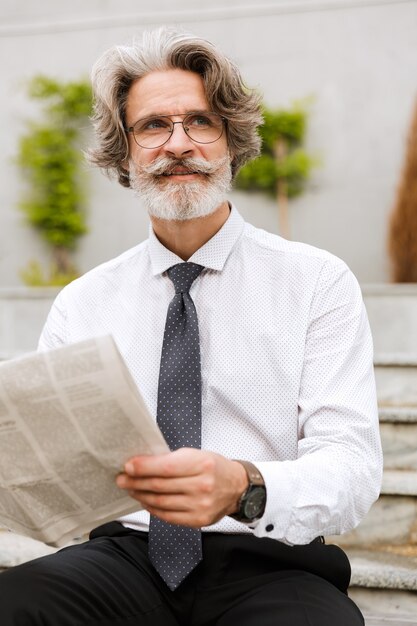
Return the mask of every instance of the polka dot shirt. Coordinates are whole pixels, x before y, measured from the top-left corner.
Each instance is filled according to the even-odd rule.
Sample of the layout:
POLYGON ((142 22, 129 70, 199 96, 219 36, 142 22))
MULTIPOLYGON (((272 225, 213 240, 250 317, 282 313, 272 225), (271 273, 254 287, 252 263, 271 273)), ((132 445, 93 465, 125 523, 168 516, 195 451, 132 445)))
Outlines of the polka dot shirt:
MULTIPOLYGON (((267 501, 264 516, 251 528, 227 517, 210 527, 209 531, 248 533, 271 537, 292 544, 305 544, 319 535, 342 533, 356 526, 378 496, 382 471, 371 336, 359 286, 347 266, 333 255, 305 244, 291 242, 246 224, 234 206, 227 221, 214 237, 192 255, 189 261, 205 267, 189 291, 197 310, 200 338, 202 386, 202 447, 230 457, 250 460, 261 470, 267 486, 267 501)), ((41 350, 111 332, 152 415, 156 416, 159 367, 168 304, 175 292, 166 270, 182 260, 160 243, 150 227, 149 239, 122 255, 94 269, 62 290, 54 303, 39 341, 41 350)), ((148 527, 149 515, 141 510, 122 519, 126 525, 143 530, 148 527)))

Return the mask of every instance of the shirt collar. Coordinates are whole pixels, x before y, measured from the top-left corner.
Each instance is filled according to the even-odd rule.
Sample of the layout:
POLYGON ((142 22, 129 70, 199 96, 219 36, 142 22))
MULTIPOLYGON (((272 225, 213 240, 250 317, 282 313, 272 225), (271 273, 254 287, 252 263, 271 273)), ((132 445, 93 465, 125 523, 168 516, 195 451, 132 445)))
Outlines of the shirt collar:
MULTIPOLYGON (((190 257, 189 261, 217 271, 222 270, 231 251, 242 232, 244 227, 244 220, 235 207, 231 204, 231 210, 228 218, 219 231, 190 257)), ((149 250, 153 275, 160 274, 176 264, 184 262, 179 256, 169 250, 159 241, 150 224, 149 231, 149 250)))

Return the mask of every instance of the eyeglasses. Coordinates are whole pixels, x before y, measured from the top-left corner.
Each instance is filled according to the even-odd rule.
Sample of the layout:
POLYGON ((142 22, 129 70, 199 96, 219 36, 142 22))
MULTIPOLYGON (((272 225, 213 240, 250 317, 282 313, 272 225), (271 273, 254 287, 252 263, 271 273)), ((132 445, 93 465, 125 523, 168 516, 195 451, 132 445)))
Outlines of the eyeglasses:
POLYGON ((151 149, 160 147, 169 141, 174 131, 175 124, 181 124, 185 133, 194 142, 204 144, 214 143, 222 136, 224 127, 224 118, 217 114, 212 112, 192 112, 183 114, 174 117, 183 117, 182 121, 173 122, 170 116, 164 115, 145 118, 139 120, 132 126, 125 129, 128 132, 133 134, 134 139, 138 146, 144 148, 151 149))

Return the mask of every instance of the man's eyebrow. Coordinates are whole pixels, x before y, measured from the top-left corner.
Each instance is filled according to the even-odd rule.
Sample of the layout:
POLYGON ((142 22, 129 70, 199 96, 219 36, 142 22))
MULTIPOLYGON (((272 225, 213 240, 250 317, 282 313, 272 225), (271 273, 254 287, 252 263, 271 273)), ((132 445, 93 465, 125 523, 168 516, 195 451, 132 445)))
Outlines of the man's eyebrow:
POLYGON ((148 119, 162 117, 166 117, 170 115, 158 112, 149 112, 151 113, 140 114, 140 116, 134 119, 131 125, 133 124, 133 125, 140 121, 148 119))
POLYGON ((171 117, 182 116, 194 113, 207 113, 211 112, 207 109, 191 109, 187 111, 184 111, 186 112, 180 114, 176 113, 156 112, 151 112, 146 114, 142 114, 137 118, 138 120, 156 117, 171 117))
POLYGON ((168 116, 169 114, 161 112, 151 112, 141 115, 139 119, 141 119, 151 117, 168 116))

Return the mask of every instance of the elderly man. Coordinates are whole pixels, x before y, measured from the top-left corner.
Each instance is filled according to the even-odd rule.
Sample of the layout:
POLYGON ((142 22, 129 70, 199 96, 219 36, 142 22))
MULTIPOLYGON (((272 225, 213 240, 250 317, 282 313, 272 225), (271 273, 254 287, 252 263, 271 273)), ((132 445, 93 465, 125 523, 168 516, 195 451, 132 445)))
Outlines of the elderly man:
POLYGON ((162 456, 138 456, 129 460, 116 482, 143 506, 143 510, 92 530, 90 541, 16 568, 0 576, 1 626, 185 625, 302 626, 358 626, 364 623, 360 612, 346 594, 350 575, 349 562, 340 548, 325 544, 322 536, 344 532, 356 526, 379 494, 381 459, 369 328, 357 282, 343 262, 320 249, 287 241, 248 225, 226 198, 237 169, 260 152, 257 128, 261 122, 259 97, 245 87, 236 67, 206 40, 166 29, 150 32, 131 47, 118 46, 105 53, 94 68, 96 146, 89 159, 139 195, 150 214, 149 239, 111 261, 99 266, 64 289, 54 303, 39 344, 42 350, 105 333, 112 333, 142 394, 172 450, 162 456))

